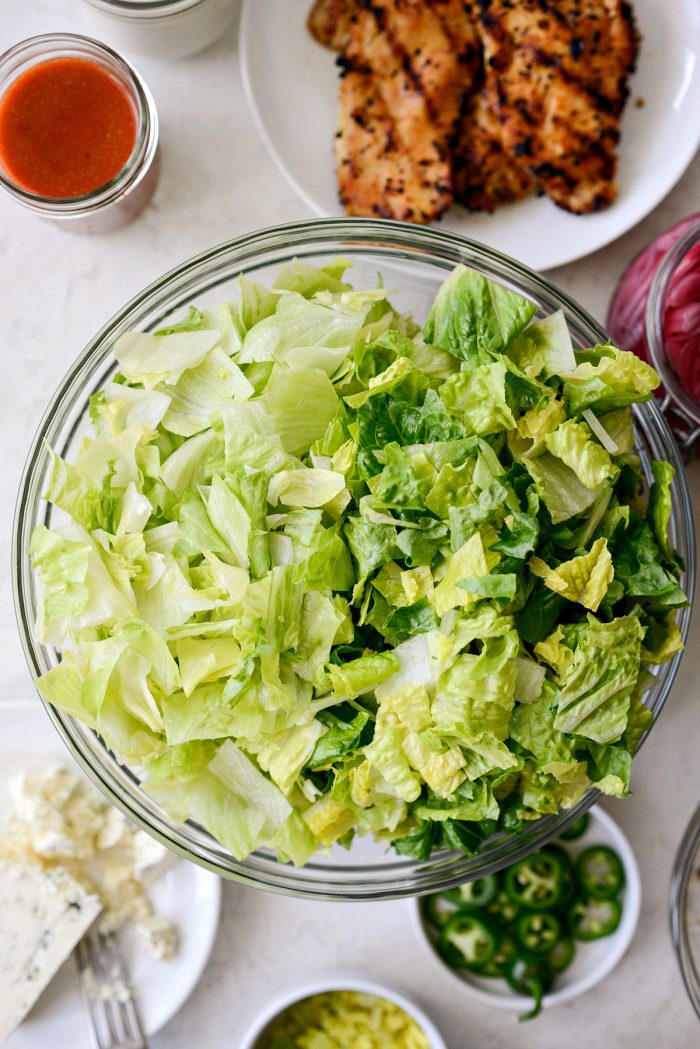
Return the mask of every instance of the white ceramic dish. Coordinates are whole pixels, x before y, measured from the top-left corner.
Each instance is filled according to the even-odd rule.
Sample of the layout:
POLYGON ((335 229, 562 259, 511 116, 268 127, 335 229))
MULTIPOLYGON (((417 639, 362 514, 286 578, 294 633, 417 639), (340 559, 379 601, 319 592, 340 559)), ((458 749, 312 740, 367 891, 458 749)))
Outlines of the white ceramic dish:
MULTIPOLYGON (((589 216, 570 215, 545 198, 532 197, 500 208, 491 215, 453 207, 441 222, 442 227, 485 243, 537 269, 547 269, 583 257, 620 236, 652 211, 679 179, 700 144, 700 68, 700 5, 694 0, 635 0, 634 6, 643 38, 637 70, 631 84, 631 99, 623 117, 618 201, 608 209, 589 216), (643 99, 643 106, 636 108, 634 99, 643 99)), ((284 177, 312 211, 320 215, 340 214, 332 152, 338 90, 338 72, 333 53, 314 42, 305 26, 312 0, 244 0, 240 30, 240 52, 244 87, 260 133, 284 177)))
MULTIPOLYGON (((158 912, 177 924, 181 940, 179 952, 170 962, 160 962, 152 958, 126 929, 119 935, 147 1033, 151 1037, 170 1020, 186 1001, 201 977, 212 949, 219 921, 221 886, 218 877, 193 864, 179 860, 169 866, 153 887, 153 896, 158 912)), ((5 1044, 5 1049, 36 1049, 47 1046, 63 1046, 70 1049, 88 1049, 91 1043, 74 964, 69 958, 23 1023, 5 1044)), ((48 755, 68 763, 71 759, 39 702, 11 702, 0 699, 0 819, 7 808, 6 780, 9 776, 40 761, 48 755)))
MULTIPOLYGON (((624 865, 626 881, 621 898, 623 909, 621 922, 615 933, 600 940, 576 944, 576 954, 572 965, 557 977, 553 991, 543 997, 544 1008, 563 1004, 589 991, 613 971, 629 948, 638 924, 641 906, 641 883, 637 862, 627 838, 611 817, 597 805, 590 810, 590 823, 584 835, 577 840, 563 843, 573 857, 593 844, 603 844, 613 848, 619 855, 624 865)), ((409 904, 415 929, 427 954, 446 976, 469 996, 484 1004, 514 1011, 526 1011, 529 999, 515 993, 503 979, 480 977, 465 970, 453 970, 441 960, 433 945, 434 938, 422 917, 418 899, 411 899, 409 904)))
POLYGON ((239 1049, 256 1049, 258 1040, 272 1020, 291 1005, 317 994, 341 990, 357 991, 375 995, 395 1003, 413 1018, 428 1038, 430 1049, 447 1049, 446 1043, 429 1017, 412 1001, 393 989, 366 979, 341 974, 334 978, 302 985, 277 997, 249 1029, 243 1039, 239 1049))
POLYGON ((83 17, 89 29, 118 49, 168 60, 184 58, 206 49, 222 34, 233 18, 234 8, 233 0, 84 0, 82 7, 83 17))

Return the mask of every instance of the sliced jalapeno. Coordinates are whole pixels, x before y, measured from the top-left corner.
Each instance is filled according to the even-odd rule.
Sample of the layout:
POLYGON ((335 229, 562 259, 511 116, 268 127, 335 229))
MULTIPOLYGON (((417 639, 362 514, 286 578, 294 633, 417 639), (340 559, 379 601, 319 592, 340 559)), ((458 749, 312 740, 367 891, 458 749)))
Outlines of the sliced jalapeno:
POLYGON ((625 883, 624 870, 621 860, 615 851, 606 846, 600 845, 588 848, 579 855, 576 861, 575 868, 579 882, 586 895, 593 898, 602 900, 616 897, 625 883))
POLYGON ((610 935, 618 928, 622 913, 622 907, 617 899, 596 899, 590 898, 585 900, 579 900, 574 903, 569 913, 570 928, 575 939, 582 941, 592 941, 610 935))
POLYGON ((498 892, 499 885, 497 876, 492 874, 461 885, 449 890, 444 893, 446 898, 455 902, 459 907, 483 907, 490 903, 496 896, 498 892))
POLYGON ((590 821, 590 817, 588 813, 584 813, 584 815, 574 822, 562 832, 560 836, 561 840, 570 841, 576 840, 583 836, 587 829, 590 821))
POLYGON ((562 867, 562 886, 561 895, 557 905, 560 909, 565 907, 572 901, 576 891, 576 881, 574 867, 572 860, 568 852, 561 846, 556 843, 550 843, 541 851, 552 853, 558 857, 561 861, 562 867))
POLYGON ((554 907, 561 901, 564 884, 564 865, 562 859, 552 850, 542 850, 520 860, 505 872, 504 888, 511 900, 519 906, 531 910, 542 910, 554 907))
POLYGON ((541 1010, 543 996, 552 984, 553 976, 545 959, 528 958, 517 956, 506 970, 506 978, 511 987, 517 992, 533 998, 533 1007, 529 1012, 520 1016, 519 1020, 528 1020, 538 1015, 541 1010))
POLYGON ((573 875, 574 869, 574 865, 571 857, 568 851, 560 845, 555 842, 551 842, 544 846, 542 850, 545 853, 549 853, 553 854, 561 861, 562 867, 565 872, 569 872, 573 875))
POLYGON ((547 961, 553 973, 558 974, 567 969, 573 960, 575 953, 575 947, 573 942, 569 937, 564 937, 557 942, 547 956, 547 961))
POLYGON ((438 950, 445 961, 453 967, 470 969, 479 972, 495 955, 498 945, 498 936, 491 926, 474 912, 457 911, 442 927, 438 943, 438 950))
POLYGON ((563 927, 562 922, 556 914, 550 911, 523 912, 516 921, 515 930, 516 938, 522 949, 531 954, 547 956, 563 935, 563 927))
POLYGON ((505 977, 506 971, 508 967, 516 957, 517 951, 516 945, 511 936, 506 933, 498 939, 498 945, 494 954, 490 961, 486 963, 480 971, 480 975, 491 977, 505 977))
POLYGON ((519 907, 508 895, 502 888, 496 896, 486 907, 486 911, 491 918, 502 925, 508 925, 513 922, 519 912, 519 907))
POLYGON ((439 930, 456 911, 458 906, 451 900, 447 899, 443 894, 432 894, 421 898, 420 905, 423 916, 435 929, 439 930))

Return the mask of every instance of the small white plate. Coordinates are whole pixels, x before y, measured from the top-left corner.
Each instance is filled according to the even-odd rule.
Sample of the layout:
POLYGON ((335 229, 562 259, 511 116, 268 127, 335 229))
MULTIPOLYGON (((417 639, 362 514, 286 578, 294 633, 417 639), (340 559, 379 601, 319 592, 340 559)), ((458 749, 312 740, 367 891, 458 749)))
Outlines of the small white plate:
POLYGON ((314 995, 335 991, 356 991, 374 995, 396 1004, 415 1020, 428 1039, 430 1049, 447 1049, 444 1039, 430 1018, 411 1000, 393 989, 364 978, 340 975, 321 981, 312 982, 280 995, 254 1022, 244 1037, 240 1049, 256 1049, 258 1040, 272 1020, 289 1007, 314 995))
MULTIPOLYGON (((611 817, 596 805, 590 811, 590 821, 586 832, 577 840, 562 843, 573 858, 586 848, 599 844, 609 846, 619 854, 625 871, 625 885, 621 895, 622 917, 619 927, 613 934, 595 941, 576 943, 576 954, 570 967, 557 976, 553 991, 543 997, 543 1008, 560 1005, 577 997, 596 986, 618 965, 631 943, 639 921, 641 906, 641 882, 637 862, 627 838, 611 817)), ((504 979, 481 977, 466 970, 454 970, 441 960, 434 947, 435 937, 422 916, 418 898, 409 901, 415 929, 427 953, 441 971, 470 996, 485 1004, 515 1011, 527 1010, 529 1000, 513 991, 504 979)))
MULTIPOLYGON (((680 178, 700 143, 700 71, 700 5, 694 0, 635 0, 634 7, 643 39, 629 104, 623 117, 618 200, 609 208, 594 215, 576 216, 559 209, 546 198, 533 197, 497 209, 493 214, 471 213, 455 205, 441 221, 442 227, 486 244, 536 269, 548 269, 583 257, 623 234, 652 211, 680 178), (634 106, 634 99, 644 100, 641 109, 634 106)), ((282 174, 310 209, 320 215, 340 215, 333 156, 338 86, 334 54, 314 41, 305 24, 313 0, 244 0, 239 42, 244 87, 258 129, 282 174)))
MULTIPOLYGON (((166 962, 154 960, 127 929, 119 935, 147 1035, 152 1036, 176 1014, 198 983, 211 953, 219 922, 221 887, 219 877, 195 865, 179 859, 173 862, 153 886, 153 900, 158 912, 176 925, 180 936, 180 949, 172 960, 166 962)), ((73 961, 69 959, 46 990, 23 1023, 5 1044, 6 1049, 36 1049, 40 1046, 63 1046, 67 1049, 89 1049, 90 1043, 86 1018, 73 961)), ((31 767, 47 755, 74 765, 38 699, 34 702, 11 702, 0 699, 0 820, 7 809, 7 778, 23 768, 31 767)))

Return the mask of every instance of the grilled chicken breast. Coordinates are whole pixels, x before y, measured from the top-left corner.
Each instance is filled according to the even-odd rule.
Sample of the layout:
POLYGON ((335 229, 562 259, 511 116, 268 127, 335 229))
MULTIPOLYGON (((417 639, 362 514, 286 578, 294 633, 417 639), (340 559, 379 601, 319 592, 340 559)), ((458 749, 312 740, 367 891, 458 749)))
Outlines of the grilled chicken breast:
POLYGON ((556 204, 575 213, 597 212, 616 198, 617 149, 621 114, 627 97, 627 81, 636 61, 638 38, 630 6, 625 0, 494 0, 479 0, 479 29, 483 43, 488 97, 501 123, 503 145, 521 168, 537 181, 556 204))
POLYGON ((340 197, 350 215, 379 215, 424 223, 439 217, 452 203, 450 148, 462 111, 464 75, 463 47, 456 47, 442 20, 425 0, 362 0, 350 19, 350 29, 343 47, 341 63, 346 71, 341 84, 336 152, 340 197))
MULTIPOLYGON (((362 23, 369 32, 381 37, 381 63, 372 61, 373 41, 365 36, 356 55, 360 61, 368 57, 373 72, 380 77, 392 76, 393 72, 384 43, 388 38, 395 56, 394 61, 405 69, 416 88, 425 96, 434 127, 434 135, 446 147, 454 135, 461 112, 463 99, 473 86, 473 77, 478 67, 478 61, 470 68, 472 57, 478 58, 478 41, 474 27, 466 18, 463 5, 449 0, 433 3, 422 0, 365 0, 365 8, 372 16, 362 23), (462 7, 464 25, 461 35, 457 34, 454 16, 456 7, 462 7), (452 33, 446 27, 451 18, 452 33)), ((347 52, 351 60, 360 35, 351 32, 347 52)))
POLYGON ((424 223, 440 215, 451 204, 450 166, 445 154, 434 145, 427 130, 430 126, 422 96, 405 97, 401 84, 393 84, 393 90, 402 96, 402 118, 398 121, 392 116, 385 94, 377 89, 377 79, 371 74, 349 69, 341 79, 338 128, 335 141, 336 162, 340 199, 349 215, 382 217, 424 223))
POLYGON ((309 14, 307 21, 307 26, 312 36, 322 45, 336 51, 342 52, 350 30, 351 19, 358 5, 356 0, 316 0, 309 14))
POLYGON ((439 216, 454 199, 473 210, 489 210, 541 188, 558 205, 577 214, 598 210, 615 200, 619 124, 639 43, 630 6, 625 0, 316 0, 307 23, 316 40, 339 52, 342 75, 335 149, 341 200, 351 215, 378 215, 426 223, 439 216))
POLYGON ((492 108, 487 88, 483 86, 468 99, 454 147, 452 161, 454 199, 469 209, 491 212, 501 204, 522 198, 534 190, 536 184, 529 173, 514 160, 504 148, 500 121, 492 108))
POLYGON ((376 215, 424 223, 438 217, 452 202, 450 165, 445 144, 439 140, 426 95, 407 69, 390 36, 378 26, 374 12, 366 8, 358 12, 353 23, 343 58, 346 69, 341 81, 338 126, 335 144, 340 197, 349 215, 376 215))

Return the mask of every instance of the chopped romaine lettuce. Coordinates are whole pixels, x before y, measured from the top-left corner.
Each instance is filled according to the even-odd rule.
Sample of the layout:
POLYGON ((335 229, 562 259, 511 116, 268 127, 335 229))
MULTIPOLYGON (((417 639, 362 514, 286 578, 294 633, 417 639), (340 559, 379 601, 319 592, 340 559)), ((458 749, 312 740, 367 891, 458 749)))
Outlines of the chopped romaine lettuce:
POLYGON ((35 531, 30 550, 38 588, 38 630, 43 641, 61 650, 61 662, 37 681, 44 698, 95 729, 113 751, 140 770, 147 791, 176 818, 195 820, 240 859, 262 846, 299 865, 320 849, 367 832, 394 843, 398 853, 422 859, 439 846, 474 853, 491 833, 574 804, 591 785, 620 797, 629 791, 631 757, 651 719, 642 699, 652 664, 673 658, 683 646, 673 611, 685 602, 670 528, 673 468, 655 461, 647 508, 628 406, 650 396, 658 381, 651 368, 610 345, 575 351, 562 313, 535 320, 532 303, 464 267, 457 267, 439 292, 422 332, 392 308, 386 288, 353 292, 342 262, 320 270, 298 261, 283 270, 271 290, 241 278, 238 303, 187 315, 156 334, 126 333, 114 345, 121 373, 90 401, 94 430, 71 463, 52 453, 46 496, 70 521, 35 531))

